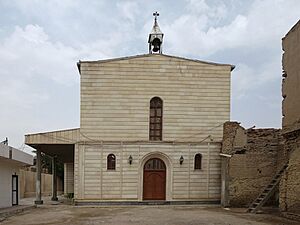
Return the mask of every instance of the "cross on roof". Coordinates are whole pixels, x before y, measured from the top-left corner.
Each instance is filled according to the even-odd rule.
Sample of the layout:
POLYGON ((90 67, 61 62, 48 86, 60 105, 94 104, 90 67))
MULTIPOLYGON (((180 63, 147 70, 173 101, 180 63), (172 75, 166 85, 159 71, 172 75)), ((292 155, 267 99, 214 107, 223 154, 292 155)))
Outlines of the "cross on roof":
POLYGON ((153 13, 153 16, 155 16, 155 20, 156 22, 158 15, 159 17, 159 13, 157 11, 153 13))

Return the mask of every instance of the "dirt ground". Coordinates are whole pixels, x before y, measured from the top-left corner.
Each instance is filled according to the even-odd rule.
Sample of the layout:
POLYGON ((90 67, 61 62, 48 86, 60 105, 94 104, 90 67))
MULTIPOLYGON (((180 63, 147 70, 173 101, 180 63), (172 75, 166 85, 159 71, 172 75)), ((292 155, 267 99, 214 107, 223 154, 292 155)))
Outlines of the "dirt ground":
POLYGON ((97 225, 99 224, 104 225, 108 224, 121 225, 133 224, 144 225, 180 225, 184 224, 195 225, 250 225, 254 224, 261 225, 271 224, 282 225, 295 225, 299 223, 269 214, 250 214, 239 211, 230 211, 214 207, 188 206, 118 206, 96 207, 90 207, 63 205, 43 205, 29 211, 8 218, 0 224, 3 225, 31 225, 35 224, 44 225, 69 224, 76 225, 97 225))

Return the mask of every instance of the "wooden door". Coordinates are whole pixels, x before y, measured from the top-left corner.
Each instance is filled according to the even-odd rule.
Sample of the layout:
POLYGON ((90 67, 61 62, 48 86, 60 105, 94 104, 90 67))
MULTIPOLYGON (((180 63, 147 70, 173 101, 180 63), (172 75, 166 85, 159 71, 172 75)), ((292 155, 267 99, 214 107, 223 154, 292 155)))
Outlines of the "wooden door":
POLYGON ((166 198, 166 169, 165 165, 163 161, 157 158, 155 158, 148 160, 145 164, 144 168, 143 187, 143 199, 146 200, 165 200, 166 198))

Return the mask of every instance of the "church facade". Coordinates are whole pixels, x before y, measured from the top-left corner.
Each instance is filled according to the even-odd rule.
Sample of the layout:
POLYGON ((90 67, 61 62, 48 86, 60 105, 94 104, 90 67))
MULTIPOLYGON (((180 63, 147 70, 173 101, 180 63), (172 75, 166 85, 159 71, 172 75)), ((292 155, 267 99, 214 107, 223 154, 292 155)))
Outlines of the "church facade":
MULTIPOLYGON (((74 182, 74 199, 77 204, 88 202, 115 201, 200 201, 219 202, 221 197, 221 160, 220 155, 223 132, 223 124, 230 119, 230 85, 232 65, 207 62, 162 54, 162 45, 163 35, 155 19, 153 29, 149 36, 149 54, 97 61, 80 61, 78 65, 81 91, 80 128, 71 132, 75 134, 73 159, 64 169, 71 168, 74 182)), ((34 146, 33 141, 28 137, 26 142, 34 146)))
POLYGON ((81 77, 81 139, 75 149, 75 199, 80 200, 86 199, 127 200, 219 200, 221 183, 220 176, 220 153, 223 129, 222 124, 229 119, 230 111, 230 79, 231 65, 221 65, 191 60, 159 54, 149 54, 139 56, 92 62, 80 62, 79 66, 81 77))

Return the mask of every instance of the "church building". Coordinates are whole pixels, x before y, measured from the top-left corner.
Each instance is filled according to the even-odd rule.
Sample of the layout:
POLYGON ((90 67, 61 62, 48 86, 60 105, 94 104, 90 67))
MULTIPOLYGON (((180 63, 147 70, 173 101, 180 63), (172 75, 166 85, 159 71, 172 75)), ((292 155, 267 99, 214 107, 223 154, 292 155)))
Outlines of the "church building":
MULTIPOLYGON (((164 35, 161 31, 157 21, 158 14, 154 13, 155 18, 153 27, 148 39, 149 47, 149 54, 94 61, 79 61, 77 65, 80 76, 80 128, 68 130, 26 135, 25 142, 37 150, 37 162, 42 152, 49 155, 65 164, 65 193, 74 193, 75 204, 100 204, 104 202, 141 202, 145 201, 186 202, 220 202, 221 196, 221 146, 223 134, 223 124, 230 119, 230 82, 233 65, 208 62, 163 54, 162 48, 164 35)), ((42 203, 41 192, 38 185, 41 181, 38 174, 37 179, 37 196, 36 203, 42 203)))

